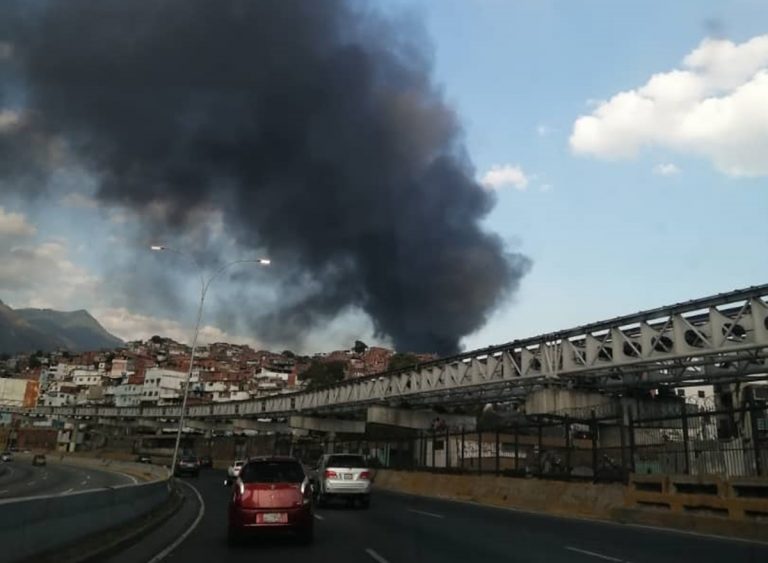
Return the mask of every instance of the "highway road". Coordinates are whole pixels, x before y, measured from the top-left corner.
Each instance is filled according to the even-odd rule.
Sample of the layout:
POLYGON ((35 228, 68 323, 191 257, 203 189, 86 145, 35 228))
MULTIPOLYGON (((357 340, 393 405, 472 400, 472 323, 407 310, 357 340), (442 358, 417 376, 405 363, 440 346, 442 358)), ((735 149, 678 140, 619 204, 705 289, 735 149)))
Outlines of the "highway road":
POLYGON ((573 563, 628 562, 679 563, 686 561, 701 563, 716 562, 765 563, 768 559, 768 545, 585 520, 559 518, 455 502, 378 492, 369 511, 340 506, 316 511, 316 540, 312 546, 303 547, 286 540, 258 541, 242 547, 230 548, 226 542, 226 513, 229 491, 223 485, 224 472, 208 470, 198 479, 184 480, 188 500, 180 513, 137 545, 110 559, 108 563, 125 563, 139 561, 161 561, 157 556, 164 547, 179 543, 161 559, 167 562, 232 562, 258 557, 281 562, 331 561, 335 563, 436 563, 477 561, 482 562, 552 562, 573 563), (198 524, 184 537, 196 520, 198 524))
POLYGON ((45 495, 67 494, 79 491, 118 485, 134 483, 135 479, 127 475, 101 470, 64 465, 53 461, 49 458, 46 466, 32 466, 31 459, 21 456, 17 456, 14 461, 0 464, 0 501, 12 498, 45 495))

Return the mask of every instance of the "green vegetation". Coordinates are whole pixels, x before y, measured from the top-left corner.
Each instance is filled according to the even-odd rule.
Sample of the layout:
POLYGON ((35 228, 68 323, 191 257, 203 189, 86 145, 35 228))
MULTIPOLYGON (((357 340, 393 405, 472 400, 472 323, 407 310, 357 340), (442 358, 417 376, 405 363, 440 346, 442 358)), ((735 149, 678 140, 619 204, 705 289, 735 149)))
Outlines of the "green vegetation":
POLYGON ((309 368, 299 375, 299 380, 307 382, 307 389, 311 389, 335 383, 344 379, 344 362, 321 362, 313 360, 309 368))
POLYGON ((413 365, 418 363, 418 358, 414 354, 408 353, 396 353, 390 358, 388 366, 390 370, 394 370, 412 366, 413 365))

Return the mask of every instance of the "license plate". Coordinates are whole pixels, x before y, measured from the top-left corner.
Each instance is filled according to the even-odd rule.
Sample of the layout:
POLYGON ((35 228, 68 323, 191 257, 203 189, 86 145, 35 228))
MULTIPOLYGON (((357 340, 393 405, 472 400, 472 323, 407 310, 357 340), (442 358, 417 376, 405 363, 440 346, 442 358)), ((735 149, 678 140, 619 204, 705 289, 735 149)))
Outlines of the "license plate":
POLYGON ((262 513, 260 517, 261 522, 266 524, 281 523, 287 523, 287 513, 262 513))
POLYGON ((344 476, 343 476, 345 480, 351 480, 353 478, 353 474, 347 473, 348 474, 344 474, 344 476))

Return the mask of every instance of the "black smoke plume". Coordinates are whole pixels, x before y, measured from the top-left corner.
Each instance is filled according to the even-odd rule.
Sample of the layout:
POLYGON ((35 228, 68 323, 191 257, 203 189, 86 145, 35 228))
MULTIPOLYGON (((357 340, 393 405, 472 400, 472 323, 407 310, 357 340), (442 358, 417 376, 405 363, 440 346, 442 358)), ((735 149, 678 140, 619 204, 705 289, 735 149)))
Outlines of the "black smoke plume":
MULTIPOLYGON (((4 0, 5 22, 0 28, 6 52, 4 77, 12 72, 19 95, 14 98, 23 110, 21 123, 2 131, 0 162, 4 186, 40 184, 40 171, 51 170, 50 146, 56 146, 98 180, 97 196, 104 206, 125 206, 141 214, 151 230, 161 209, 163 224, 181 233, 205 209, 223 212, 225 227, 242 249, 266 249, 275 261, 291 266, 283 270, 285 289, 300 298, 273 306, 270 329, 295 338, 350 307, 361 307, 371 318, 377 331, 392 338, 397 349, 445 353, 457 352, 461 338, 482 326, 492 309, 513 290, 529 265, 526 257, 506 251, 501 240, 479 225, 495 204, 493 196, 479 186, 464 147, 461 125, 432 82, 428 51, 419 34, 387 22, 366 3, 337 0, 4 0)), ((231 308, 248 317, 248 308, 239 303, 231 308)))

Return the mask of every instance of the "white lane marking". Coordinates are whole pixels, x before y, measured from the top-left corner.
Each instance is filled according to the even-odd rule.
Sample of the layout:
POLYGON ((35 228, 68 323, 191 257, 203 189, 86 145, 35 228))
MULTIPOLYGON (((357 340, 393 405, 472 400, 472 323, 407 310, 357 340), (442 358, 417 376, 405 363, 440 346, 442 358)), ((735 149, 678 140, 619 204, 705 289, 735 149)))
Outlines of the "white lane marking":
POLYGON ((30 481, 28 484, 28 486, 32 486, 35 485, 36 481, 30 481))
POLYGON ((178 481, 188 487, 194 492, 197 497, 200 504, 200 509, 196 518, 187 530, 178 538, 174 542, 152 558, 148 563, 158 563, 161 561, 185 540, 190 533, 195 529, 203 517, 205 512, 205 504, 201 495, 195 487, 183 481, 178 481))
POLYGON ((60 494, 62 495, 67 494, 74 491, 73 487, 64 491, 60 494))
POLYGON ((379 563, 388 563, 388 561, 371 548, 366 548, 365 552, 376 561, 379 563))
POLYGON ((129 474, 124 473, 120 472, 119 474, 132 480, 133 484, 138 484, 138 482, 139 482, 137 478, 129 474))
POLYGON ((407 509, 407 511, 418 514, 435 518, 442 519, 446 517, 443 515, 430 512, 413 509, 407 509))
POLYGON ((86 482, 85 480, 81 482, 80 485, 85 485, 87 484, 87 480, 86 482))
MULTIPOLYGON (((325 519, 324 517, 320 515, 315 513, 314 516, 314 518, 321 521, 325 519)), ((2 492, 1 490, 0 492, 2 492)))
POLYGON ((90 475, 86 475, 85 478, 86 480, 90 480, 91 478, 91 476, 90 475))
POLYGON ((598 558, 603 560, 610 561, 617 563, 627 563, 621 559, 590 551, 577 548, 570 546, 566 546, 565 549, 571 551, 598 558))

